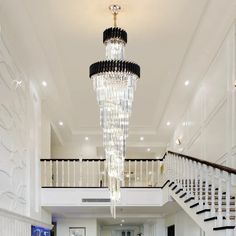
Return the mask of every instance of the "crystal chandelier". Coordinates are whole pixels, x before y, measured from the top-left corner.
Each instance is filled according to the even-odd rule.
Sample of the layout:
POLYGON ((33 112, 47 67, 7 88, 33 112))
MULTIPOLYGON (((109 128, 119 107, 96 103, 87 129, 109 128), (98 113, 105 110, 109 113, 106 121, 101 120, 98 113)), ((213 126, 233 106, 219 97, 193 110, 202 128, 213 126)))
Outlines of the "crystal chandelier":
POLYGON ((103 42, 106 48, 106 60, 97 62, 90 66, 90 77, 93 82, 93 87, 96 92, 100 113, 100 124, 103 130, 103 141, 106 163, 106 167, 109 183, 109 188, 111 203, 111 212, 113 217, 116 218, 116 205, 120 198, 120 186, 124 176, 124 162, 126 150, 126 140, 128 136, 128 128, 134 94, 136 87, 136 82, 140 75, 140 69, 139 65, 124 60, 125 46, 127 42, 127 34, 125 30, 118 28, 116 23, 117 15, 121 9, 121 7, 117 5, 111 5, 109 8, 113 15, 114 23, 114 27, 106 29, 103 33, 103 42))

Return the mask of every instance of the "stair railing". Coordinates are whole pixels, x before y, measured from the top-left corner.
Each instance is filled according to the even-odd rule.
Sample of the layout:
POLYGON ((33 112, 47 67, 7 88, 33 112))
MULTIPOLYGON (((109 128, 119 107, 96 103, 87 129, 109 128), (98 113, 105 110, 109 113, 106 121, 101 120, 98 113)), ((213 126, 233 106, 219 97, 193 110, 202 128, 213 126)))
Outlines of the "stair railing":
POLYGON ((208 218, 213 218, 217 219, 217 225, 220 226, 225 225, 229 226, 236 218, 236 212, 235 205, 236 207, 235 197, 232 196, 233 185, 232 180, 233 175, 236 175, 236 169, 231 168, 220 165, 175 152, 169 151, 164 156, 165 177, 173 183, 171 188, 182 193, 186 200, 195 200, 199 207, 198 209, 203 210, 208 213, 208 218))

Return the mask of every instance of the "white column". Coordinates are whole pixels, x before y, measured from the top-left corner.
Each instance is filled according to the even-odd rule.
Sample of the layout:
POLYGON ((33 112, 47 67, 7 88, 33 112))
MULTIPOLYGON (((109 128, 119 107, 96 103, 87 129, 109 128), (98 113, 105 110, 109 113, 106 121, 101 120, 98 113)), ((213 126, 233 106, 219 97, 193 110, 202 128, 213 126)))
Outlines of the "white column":
POLYGON ((137 162, 135 159, 134 164, 134 180, 135 178, 134 182, 134 186, 137 186, 137 170, 136 166, 137 162))

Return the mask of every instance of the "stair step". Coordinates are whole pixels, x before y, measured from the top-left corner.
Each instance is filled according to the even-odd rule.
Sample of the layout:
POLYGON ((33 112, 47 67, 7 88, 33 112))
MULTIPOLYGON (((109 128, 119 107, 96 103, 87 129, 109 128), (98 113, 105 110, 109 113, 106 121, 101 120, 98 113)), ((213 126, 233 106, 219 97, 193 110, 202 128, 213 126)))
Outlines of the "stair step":
POLYGON ((233 229, 236 227, 234 226, 223 226, 221 227, 216 227, 212 229, 215 231, 224 230, 229 229, 233 229))
POLYGON ((176 185, 171 189, 174 190, 177 188, 177 185, 176 185))
POLYGON ((191 197, 187 199, 184 201, 186 203, 192 200, 194 200, 194 197, 191 197))
POLYGON ((191 204, 190 208, 193 208, 199 205, 199 203, 196 203, 192 205, 191 204))
POLYGON ((182 189, 180 189, 176 191, 176 194, 180 193, 180 192, 184 190, 182 189))
POLYGON ((174 183, 175 182, 171 182, 169 185, 170 188, 174 183))
POLYGON ((217 216, 213 216, 215 217, 212 217, 204 219, 204 222, 212 221, 213 220, 217 220, 217 216))
POLYGON ((184 193, 179 197, 182 198, 188 194, 186 192, 184 193))
POLYGON ((206 212, 210 212, 210 209, 205 209, 201 210, 195 213, 197 214, 201 214, 206 212))

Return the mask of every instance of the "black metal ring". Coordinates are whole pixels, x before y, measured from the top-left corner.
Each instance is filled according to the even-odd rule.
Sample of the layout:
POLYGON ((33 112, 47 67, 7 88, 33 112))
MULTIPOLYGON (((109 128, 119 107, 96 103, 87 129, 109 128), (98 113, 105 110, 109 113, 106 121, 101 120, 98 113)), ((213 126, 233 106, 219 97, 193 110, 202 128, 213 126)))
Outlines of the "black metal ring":
POLYGON ((92 64, 89 69, 89 77, 91 78, 93 75, 105 72, 124 72, 134 74, 138 76, 140 79, 140 67, 138 64, 126 61, 116 60, 107 60, 103 61, 100 61, 92 64))
POLYGON ((103 43, 111 39, 119 39, 125 42, 126 44, 127 42, 127 33, 126 31, 122 29, 117 27, 112 27, 114 28, 109 28, 104 31, 103 34, 103 43))

